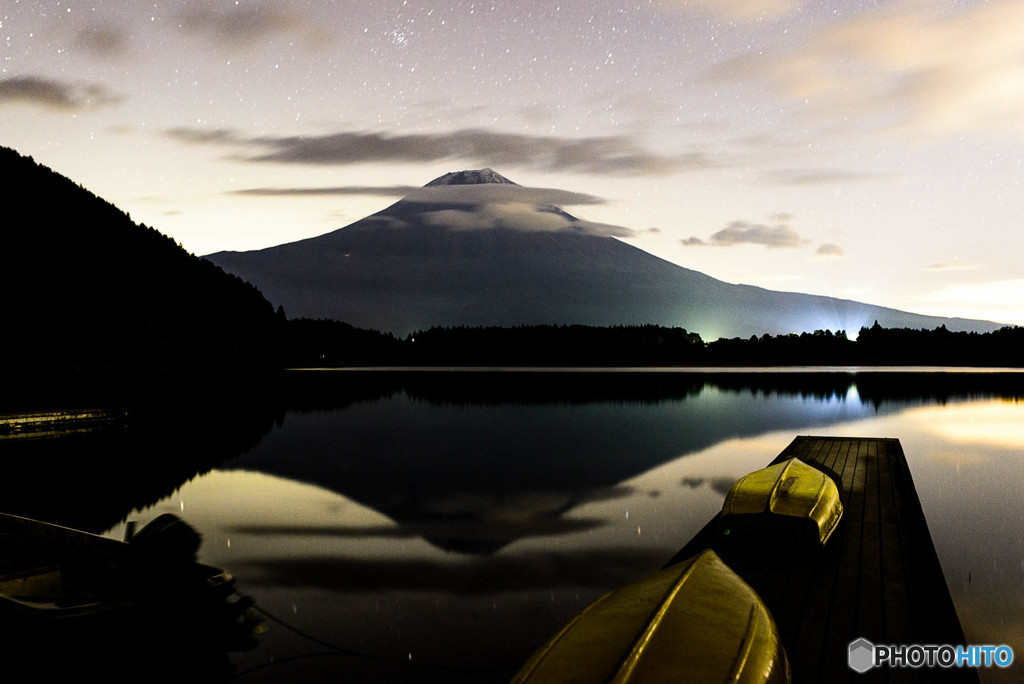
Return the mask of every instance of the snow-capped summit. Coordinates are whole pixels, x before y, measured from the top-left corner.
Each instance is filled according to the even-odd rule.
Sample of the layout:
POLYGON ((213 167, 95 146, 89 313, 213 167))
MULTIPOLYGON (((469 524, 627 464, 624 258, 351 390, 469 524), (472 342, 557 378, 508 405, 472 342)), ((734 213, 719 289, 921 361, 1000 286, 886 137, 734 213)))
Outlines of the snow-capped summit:
POLYGON ((504 184, 513 185, 518 185, 489 168, 485 168, 478 170, 465 170, 448 173, 427 183, 425 187, 430 187, 450 185, 504 184))

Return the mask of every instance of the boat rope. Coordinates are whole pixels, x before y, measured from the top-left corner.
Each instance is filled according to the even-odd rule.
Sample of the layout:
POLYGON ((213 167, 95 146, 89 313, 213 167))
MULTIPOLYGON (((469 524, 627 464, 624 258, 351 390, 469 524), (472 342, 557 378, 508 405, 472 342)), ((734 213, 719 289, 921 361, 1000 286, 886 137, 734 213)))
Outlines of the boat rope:
MULTIPOLYGON (((348 657, 373 660, 406 666, 414 664, 400 658, 376 655, 357 651, 339 646, 319 638, 298 628, 277 616, 254 604, 251 609, 302 638, 306 639, 328 650, 324 652, 301 654, 274 660, 248 669, 235 674, 231 681, 239 680, 247 675, 286 663, 306 659, 326 657, 348 657)), ((415 666, 448 673, 468 676, 483 681, 490 681, 483 678, 487 673, 510 672, 508 667, 479 668, 459 668, 434 665, 417 662, 415 666)))
POLYGON ((364 654, 347 649, 328 642, 306 632, 288 623, 284 620, 270 613, 267 610, 255 604, 252 608, 270 620, 277 623, 297 635, 332 651, 340 654, 361 657, 368 657, 364 654))

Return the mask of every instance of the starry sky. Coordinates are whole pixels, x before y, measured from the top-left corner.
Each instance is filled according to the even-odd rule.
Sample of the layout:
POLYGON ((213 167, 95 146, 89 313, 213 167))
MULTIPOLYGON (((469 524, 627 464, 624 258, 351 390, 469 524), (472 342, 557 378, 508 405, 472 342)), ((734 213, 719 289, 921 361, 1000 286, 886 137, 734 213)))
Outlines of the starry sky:
POLYGON ((645 0, 640 2, 563 0, 371 0, 87 1, 4 0, 0 8, 0 144, 32 156, 199 254, 260 248, 326 233, 373 213, 446 172, 489 167, 521 185, 561 197, 566 210, 649 252, 729 282, 841 297, 918 312, 1024 324, 1024 4, 1018 0, 821 0, 645 0))

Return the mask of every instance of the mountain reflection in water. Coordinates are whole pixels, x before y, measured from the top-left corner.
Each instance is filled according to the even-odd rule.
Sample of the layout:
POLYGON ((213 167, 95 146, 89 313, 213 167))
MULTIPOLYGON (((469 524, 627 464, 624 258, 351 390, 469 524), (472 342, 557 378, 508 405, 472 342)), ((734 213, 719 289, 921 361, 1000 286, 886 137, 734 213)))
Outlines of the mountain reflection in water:
MULTIPOLYGON (((969 641, 1010 644, 1024 654, 1021 632, 1024 520, 1015 502, 1024 483, 1020 461, 1024 436, 1008 426, 1024 424, 1023 374, 846 373, 374 372, 294 374, 264 392, 222 397, 216 410, 153 412, 139 429, 75 442, 54 439, 44 447, 51 467, 20 458, 19 479, 32 484, 13 498, 37 514, 71 523, 76 512, 119 537, 123 518, 147 520, 164 511, 179 513, 204 534, 202 559, 233 571, 242 589, 266 611, 318 643, 274 622, 258 648, 235 659, 244 681, 274 681, 387 670, 387 680, 425 681, 442 673, 456 681, 505 681, 543 640, 596 597, 658 568, 719 510, 724 492, 736 478, 769 462, 797 433, 900 437, 969 641), (74 477, 63 482, 51 464, 79 463, 86 453, 91 467, 69 465, 74 477), (331 645, 370 657, 325 656, 331 645)), ((31 447, 0 442, 0 448, 29 453, 31 447)), ((1000 672, 983 672, 983 680, 995 681, 1000 672)))

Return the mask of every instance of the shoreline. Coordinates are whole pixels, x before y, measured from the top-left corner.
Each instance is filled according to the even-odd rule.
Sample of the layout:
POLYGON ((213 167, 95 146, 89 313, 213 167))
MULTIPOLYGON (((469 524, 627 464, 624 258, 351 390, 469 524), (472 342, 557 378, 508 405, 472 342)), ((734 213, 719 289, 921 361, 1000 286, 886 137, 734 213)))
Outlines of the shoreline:
POLYGON ((481 366, 394 366, 297 367, 281 369, 285 372, 310 373, 352 372, 469 373, 590 373, 699 374, 704 375, 749 373, 754 374, 844 374, 853 375, 867 373, 939 374, 945 373, 962 374, 1024 374, 1024 368, 1006 367, 938 366, 649 366, 481 366))

